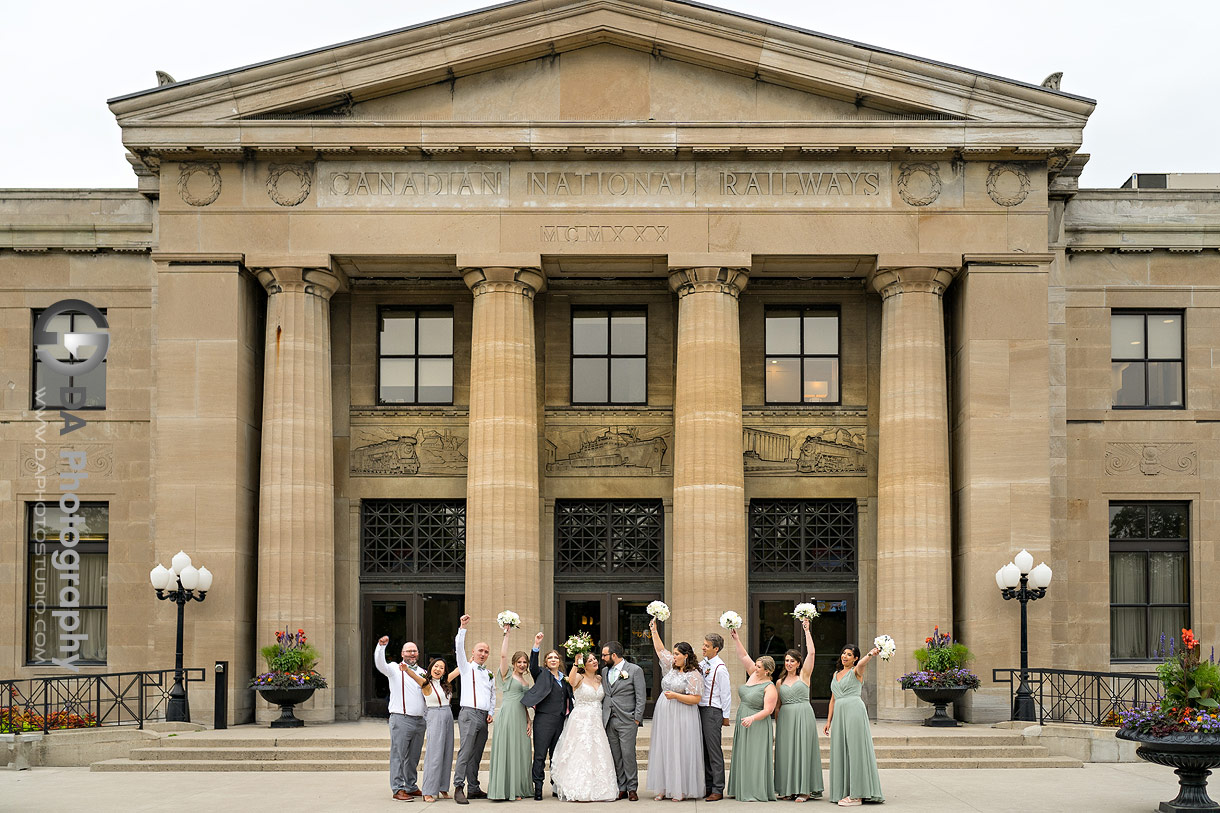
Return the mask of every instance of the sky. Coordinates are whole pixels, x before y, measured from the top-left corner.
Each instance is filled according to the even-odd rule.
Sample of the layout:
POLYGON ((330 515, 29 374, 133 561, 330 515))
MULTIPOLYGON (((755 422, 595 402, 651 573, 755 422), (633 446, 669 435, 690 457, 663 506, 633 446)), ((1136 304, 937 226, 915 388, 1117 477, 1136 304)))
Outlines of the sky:
MULTIPOLYGON (((1216 135, 1220 128, 1220 3, 1213 0, 1004 0, 901 0, 854 2, 811 0, 716 0, 721 8, 1037 85, 1052 72, 1063 71, 1062 90, 1099 102, 1086 128, 1083 150, 1092 156, 1081 179, 1081 187, 1117 187, 1134 172, 1220 172, 1216 135)), ((9 86, 7 112, 0 120, 0 188, 134 188, 136 179, 125 159, 118 126, 105 103, 108 98, 155 86, 155 70, 165 71, 179 81, 485 7, 479 0, 341 0, 173 2, 138 8, 84 0, 7 4, 0 11, 0 80, 9 86)))

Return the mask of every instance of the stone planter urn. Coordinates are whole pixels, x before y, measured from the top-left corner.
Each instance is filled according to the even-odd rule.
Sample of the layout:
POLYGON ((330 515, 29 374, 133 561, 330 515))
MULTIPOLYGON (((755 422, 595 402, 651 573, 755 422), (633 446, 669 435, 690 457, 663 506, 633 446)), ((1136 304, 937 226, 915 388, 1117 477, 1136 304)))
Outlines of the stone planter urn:
POLYGON ((1220 766, 1220 734, 1208 734, 1189 732, 1176 733, 1160 737, 1138 733, 1131 729, 1120 729, 1116 734, 1117 738, 1139 743, 1136 753, 1138 757, 1152 763, 1174 768, 1179 780, 1180 792, 1174 800, 1160 803, 1158 810, 1164 812, 1220 810, 1220 806, 1207 795, 1207 779, 1212 769, 1220 766))
POLYGON ((947 687, 913 687, 912 689, 919 700, 934 704, 935 708, 933 715, 923 721, 922 725, 932 727, 959 727, 958 721, 946 713, 947 704, 959 701, 971 687, 965 686, 949 686, 947 687))
POLYGON ((302 687, 286 688, 271 687, 256 689, 262 698, 273 705, 279 705, 281 709, 281 716, 270 723, 270 728, 292 728, 304 726, 304 721, 294 716, 293 707, 308 700, 315 691, 315 687, 302 687))

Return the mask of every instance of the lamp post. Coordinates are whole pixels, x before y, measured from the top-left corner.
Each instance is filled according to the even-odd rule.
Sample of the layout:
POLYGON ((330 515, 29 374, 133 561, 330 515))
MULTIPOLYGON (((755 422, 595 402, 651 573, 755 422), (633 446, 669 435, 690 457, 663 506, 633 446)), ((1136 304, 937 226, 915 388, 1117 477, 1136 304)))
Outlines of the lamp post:
POLYGON ((1028 649, 1027 604, 1045 596, 1052 577, 1052 570, 1043 562, 1034 568, 1033 556, 1023 549, 1013 560, 996 572, 996 582, 1005 600, 1016 599, 1020 602, 1021 610, 1020 645, 1020 668, 1019 683, 1012 711, 1012 719, 1019 721, 1035 721, 1035 704, 1028 680, 1028 649))
POLYGON ((189 704, 184 683, 183 657, 184 607, 190 600, 203 601, 212 584, 213 574, 205 567, 195 568, 186 552, 181 551, 172 558, 170 569, 158 564, 150 573, 150 581, 159 600, 173 600, 177 605, 177 624, 175 678, 169 697, 165 718, 167 722, 190 722, 189 704))

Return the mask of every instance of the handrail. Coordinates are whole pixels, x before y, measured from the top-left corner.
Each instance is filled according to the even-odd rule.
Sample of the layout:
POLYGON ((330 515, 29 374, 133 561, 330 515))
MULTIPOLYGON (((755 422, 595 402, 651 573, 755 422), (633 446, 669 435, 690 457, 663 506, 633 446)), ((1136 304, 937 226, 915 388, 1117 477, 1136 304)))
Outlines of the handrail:
MULTIPOLYGON (((132 725, 143 728, 146 721, 164 719, 175 669, 85 675, 77 674, 0 681, 0 733, 18 733, 37 729, 45 733, 51 730, 105 726, 132 725)), ((206 669, 183 669, 185 683, 206 682, 206 669)))
MULTIPOLYGON (((1135 707, 1148 707, 1157 703, 1161 696, 1161 682, 1156 674, 1101 672, 1080 670, 1030 668, 1026 671, 1027 681, 1033 690, 1038 723, 1056 722, 1095 725, 1114 725, 1119 711, 1135 707)), ((993 669, 992 681, 996 683, 1007 683, 1010 687, 1010 708, 1012 708, 1021 672, 1018 668, 993 669)))

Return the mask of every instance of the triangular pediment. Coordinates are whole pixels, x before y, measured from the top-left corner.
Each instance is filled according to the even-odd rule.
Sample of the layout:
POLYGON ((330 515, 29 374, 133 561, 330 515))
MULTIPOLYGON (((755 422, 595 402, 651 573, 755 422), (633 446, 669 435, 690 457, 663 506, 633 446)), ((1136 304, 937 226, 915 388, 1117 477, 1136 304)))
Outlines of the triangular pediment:
POLYGON ((281 120, 416 122, 530 122, 534 124, 586 122, 818 122, 884 120, 1046 125, 1079 131, 1094 106, 1090 100, 691 3, 654 0, 523 0, 516 2, 111 100, 111 107, 125 131, 138 128, 146 144, 151 127, 230 125, 281 120))

